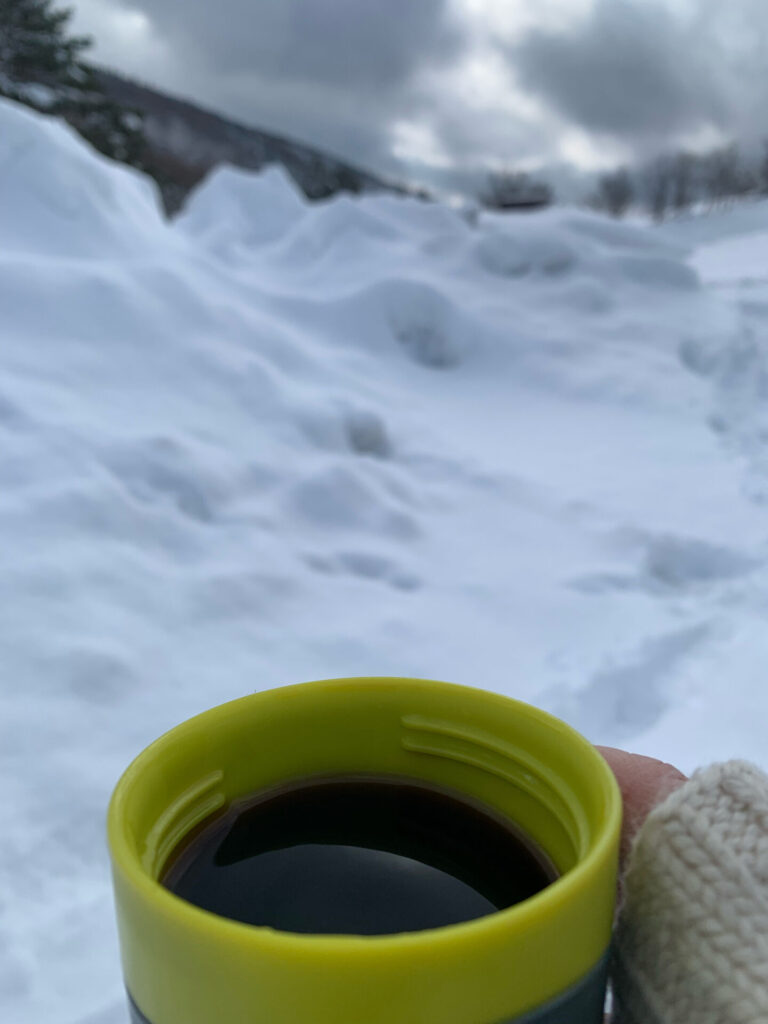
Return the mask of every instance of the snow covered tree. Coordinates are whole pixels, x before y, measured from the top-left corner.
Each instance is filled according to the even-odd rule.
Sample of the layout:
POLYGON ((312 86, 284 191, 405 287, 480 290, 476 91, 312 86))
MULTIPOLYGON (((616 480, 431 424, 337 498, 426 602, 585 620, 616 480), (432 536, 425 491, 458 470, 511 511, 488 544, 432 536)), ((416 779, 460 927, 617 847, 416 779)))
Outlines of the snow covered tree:
POLYGON ((87 37, 67 37, 65 29, 71 13, 67 10, 53 10, 51 0, 0 0, 0 88, 5 94, 25 96, 31 86, 40 86, 44 90, 74 84, 73 75, 77 69, 79 54, 91 44, 87 37))
POLYGON ((68 31, 72 10, 55 8, 53 0, 0 0, 0 95, 14 99, 38 110, 63 117, 99 151, 118 160, 139 165, 142 146, 141 119, 133 112, 124 110, 108 100, 99 86, 93 69, 80 58, 93 45, 90 37, 70 35, 68 31))
POLYGON ((626 167, 622 167, 604 174, 598 180, 597 192, 592 203, 598 209, 606 210, 611 216, 622 217, 632 202, 634 195, 634 187, 628 171, 626 167))
POLYGON ((490 173, 479 197, 480 203, 488 209, 495 210, 505 210, 544 207, 553 203, 553 190, 548 184, 534 179, 525 172, 512 170, 503 170, 490 173))
POLYGON ((671 204, 672 196, 673 172, 673 166, 671 158, 662 155, 644 166, 642 173, 645 200, 649 211, 655 220, 659 222, 663 220, 671 204))
POLYGON ((753 174, 743 164, 738 146, 734 143, 712 151, 706 158, 706 185, 710 200, 714 203, 734 197, 747 195, 758 187, 753 174))
POLYGON ((694 198, 695 175, 697 163, 696 156, 686 151, 681 151, 674 157, 671 167, 671 205, 674 210, 680 212, 691 206, 694 198))

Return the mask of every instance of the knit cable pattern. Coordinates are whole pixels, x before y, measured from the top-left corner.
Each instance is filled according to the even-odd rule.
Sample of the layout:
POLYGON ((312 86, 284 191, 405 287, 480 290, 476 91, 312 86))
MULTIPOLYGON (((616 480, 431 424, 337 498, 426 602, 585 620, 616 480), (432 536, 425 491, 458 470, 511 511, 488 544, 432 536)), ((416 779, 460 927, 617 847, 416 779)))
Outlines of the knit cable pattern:
POLYGON ((732 761, 697 771, 692 779, 653 810, 642 827, 630 854, 615 937, 613 962, 614 1024, 768 1024, 768 777, 748 762, 732 761))

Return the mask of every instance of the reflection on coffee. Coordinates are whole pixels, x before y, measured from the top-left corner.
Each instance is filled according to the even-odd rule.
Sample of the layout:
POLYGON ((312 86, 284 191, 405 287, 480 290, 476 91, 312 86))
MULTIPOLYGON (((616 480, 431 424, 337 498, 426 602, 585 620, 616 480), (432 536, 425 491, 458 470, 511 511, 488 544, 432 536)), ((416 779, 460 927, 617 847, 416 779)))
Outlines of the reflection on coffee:
POLYGON ((425 930, 475 919, 505 909, 538 893, 557 877, 547 858, 511 824, 459 796, 409 780, 360 777, 309 781, 232 803, 225 812, 203 824, 180 845, 165 868, 161 882, 180 897, 218 915, 247 923, 296 933, 319 934, 379 935, 425 930))

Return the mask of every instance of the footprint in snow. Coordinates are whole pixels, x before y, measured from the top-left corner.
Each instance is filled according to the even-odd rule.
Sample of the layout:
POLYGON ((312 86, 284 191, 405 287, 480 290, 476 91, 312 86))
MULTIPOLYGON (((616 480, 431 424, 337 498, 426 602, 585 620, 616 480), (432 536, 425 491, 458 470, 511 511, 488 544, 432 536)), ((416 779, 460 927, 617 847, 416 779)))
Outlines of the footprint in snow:
POLYGON ((0 428, 15 431, 21 430, 27 425, 27 418, 16 403, 1 393, 0 394, 0 428))
POLYGON ((143 503, 171 504, 185 517, 207 525, 216 519, 217 506, 222 496, 220 485, 186 448, 172 439, 160 437, 138 442, 113 451, 106 456, 105 464, 135 499, 143 503))
POLYGON ((86 703, 106 707, 117 704, 136 687, 136 678, 129 665, 118 655, 108 651, 85 647, 67 652, 60 660, 59 671, 74 695, 86 703))
POLYGON ((747 575, 760 566, 758 560, 738 549, 701 540, 673 535, 661 535, 649 538, 644 542, 641 566, 636 573, 607 573, 586 575, 571 581, 571 587, 586 593, 602 593, 614 591, 643 591, 659 594, 684 591, 735 579, 747 575))
POLYGON ((312 553, 305 556, 305 562, 314 571, 331 575, 343 573, 375 582, 381 582, 404 591, 417 590, 423 584, 418 576, 399 567, 393 560, 377 553, 362 551, 345 551, 331 557, 312 553))
POLYGON ((700 624, 644 640, 632 654, 624 660, 609 664, 594 674, 590 682, 579 691, 553 692, 543 701, 548 708, 591 736, 601 738, 603 742, 620 743, 653 727, 662 717, 674 698, 670 695, 668 681, 707 639, 711 631, 707 624, 700 624))

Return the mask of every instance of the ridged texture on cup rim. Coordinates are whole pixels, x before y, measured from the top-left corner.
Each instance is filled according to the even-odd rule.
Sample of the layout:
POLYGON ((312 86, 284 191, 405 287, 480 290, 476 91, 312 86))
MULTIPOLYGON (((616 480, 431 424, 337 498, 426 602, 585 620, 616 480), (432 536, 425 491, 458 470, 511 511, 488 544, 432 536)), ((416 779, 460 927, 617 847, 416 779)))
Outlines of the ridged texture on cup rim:
POLYGON ((423 680, 374 678, 320 681, 263 692, 212 709, 172 729, 139 755, 118 783, 109 809, 109 836, 125 980, 135 1000, 153 1024, 243 1024, 294 1024, 303 1019, 322 1024, 471 1024, 511 1019, 547 1002, 585 977, 605 953, 611 932, 621 801, 612 773, 595 749, 570 727, 532 706, 476 689, 423 680), (217 917, 174 896, 155 881, 167 854, 193 825, 230 798, 250 791, 254 771, 262 785, 313 774, 347 773, 359 769, 405 775, 453 786, 510 814, 503 801, 513 801, 521 824, 563 863, 577 859, 556 883, 519 905, 474 921, 424 932, 378 937, 294 935, 217 917))

